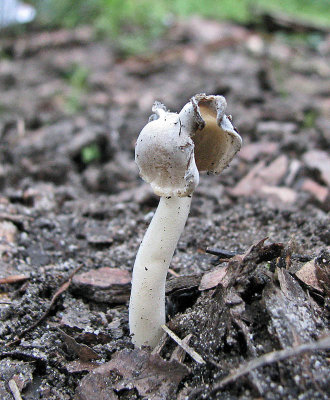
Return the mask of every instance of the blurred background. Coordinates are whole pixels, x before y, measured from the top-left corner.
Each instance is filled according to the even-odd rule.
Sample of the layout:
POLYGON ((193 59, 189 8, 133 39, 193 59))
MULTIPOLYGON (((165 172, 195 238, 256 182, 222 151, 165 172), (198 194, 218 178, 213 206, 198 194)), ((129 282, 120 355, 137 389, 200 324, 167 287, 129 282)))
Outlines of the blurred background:
MULTIPOLYGON (((306 186, 313 194, 318 189, 319 202, 325 203, 328 179, 311 172, 316 167, 305 165, 310 158, 301 156, 311 148, 323 150, 328 142, 328 109, 330 0, 297 0, 270 2, 264 0, 178 1, 89 0, 73 1, 37 0, 22 2, 15 0, 0 0, 0 128, 4 163, 0 174, 3 187, 19 185, 22 179, 51 180, 58 184, 72 182, 72 171, 78 174, 82 187, 90 191, 113 193, 135 186, 137 177, 133 159, 135 138, 147 119, 154 100, 160 100, 173 110, 179 110, 193 94, 204 92, 225 95, 234 121, 244 138, 244 145, 265 141, 265 145, 239 167, 239 176, 221 178, 224 185, 237 184, 251 166, 263 159, 258 152, 263 151, 267 165, 273 155, 285 149, 286 155, 298 158, 292 167, 290 158, 278 160, 285 173, 277 179, 265 179, 272 195, 290 203, 296 198, 296 190, 306 186), (286 192, 273 188, 284 184, 283 177, 292 174, 286 192), (303 170, 313 182, 312 186, 300 179, 303 170), (274 153, 269 143, 277 142, 274 153)), ((244 185, 233 189, 236 195, 252 195, 244 185)), ((318 154, 315 159, 325 159, 318 154)), ((254 175, 252 182, 259 182, 254 175)))
POLYGON ((34 19, 33 25, 19 30, 42 28, 46 29, 65 28, 72 28, 82 25, 91 25, 98 36, 114 40, 120 50, 127 54, 145 52, 152 41, 164 34, 178 18, 186 18, 192 15, 196 15, 221 21, 228 20, 249 26, 258 26, 268 30, 272 30, 271 16, 283 17, 282 22, 285 26, 285 19, 303 21, 306 25, 318 27, 328 27, 330 22, 330 6, 328 0, 280 0, 272 3, 266 0, 239 0, 235 1, 227 0, 206 0, 202 2, 195 0, 162 0, 155 2, 147 0, 123 0, 83 0, 75 2, 68 0, 31 0, 24 3, 14 0, 0 0, 0 20, 3 25, 15 24, 14 11, 16 6, 16 22, 22 22, 34 19), (34 7, 35 12, 28 9, 29 5, 34 7))
MULTIPOLYGON (((282 169, 287 172, 277 180, 267 180, 272 186, 284 184, 283 176, 292 172, 289 188, 294 191, 304 186, 299 174, 307 170, 314 183, 320 185, 318 197, 325 203, 327 179, 311 172, 316 166, 307 167, 301 156, 310 148, 323 150, 328 144, 328 111, 330 1, 326 0, 291 0, 272 2, 264 0, 204 0, 158 0, 87 0, 75 1, 37 0, 22 2, 15 0, 0 0, 0 123, 2 162, 0 185, 13 187, 28 177, 64 183, 70 182, 74 170, 85 189, 114 193, 136 185, 136 170, 133 161, 135 139, 148 117, 154 100, 160 100, 173 110, 179 110, 193 94, 204 92, 225 95, 236 125, 244 138, 244 145, 261 141, 278 142, 276 150, 298 158, 292 167, 287 159, 282 169), (125 167, 115 159, 118 150, 122 151, 120 160, 125 160, 125 167)), ((244 175, 252 165, 261 160, 260 151, 264 152, 268 164, 272 147, 267 144, 240 167, 240 176, 244 175)), ((293 193, 276 192, 290 202, 297 197, 293 193)), ((231 186, 240 177, 226 178, 220 181, 231 186)), ((317 186, 307 186, 312 193, 317 186)), ((237 191, 250 195, 252 191, 237 191)))

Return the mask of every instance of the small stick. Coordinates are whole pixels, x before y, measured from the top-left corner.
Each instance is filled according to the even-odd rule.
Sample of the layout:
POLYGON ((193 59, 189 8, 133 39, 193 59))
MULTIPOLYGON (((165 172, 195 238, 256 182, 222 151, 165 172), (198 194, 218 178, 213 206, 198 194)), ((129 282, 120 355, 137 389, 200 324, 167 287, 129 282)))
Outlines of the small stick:
POLYGON ((20 394, 19 388, 18 387, 14 379, 11 379, 8 383, 8 385, 15 400, 23 400, 20 394))
POLYGON ((172 331, 165 325, 160 326, 171 338, 191 356, 197 363, 201 364, 205 364, 205 362, 201 356, 193 349, 187 344, 182 340, 172 331))
POLYGON ((181 275, 179 274, 172 269, 170 268, 169 267, 168 272, 175 277, 179 277, 181 275))
MULTIPOLYGON (((182 363, 184 361, 185 355, 186 354, 184 349, 181 347, 179 346, 175 348, 170 358, 170 361, 175 360, 176 360, 182 363)), ((188 334, 182 341, 184 344, 189 345, 189 342, 192 336, 192 334, 188 334)))
POLYGON ((21 274, 19 275, 11 275, 4 278, 0 278, 0 284, 8 284, 20 282, 29 279, 29 276, 21 274))
POLYGON ((231 251, 228 251, 224 249, 212 248, 207 248, 205 251, 206 253, 214 255, 220 257, 224 259, 228 259, 232 258, 239 253, 231 251))
POLYGON ((215 385, 210 393, 213 394, 229 383, 235 381, 240 377, 250 372, 254 369, 276 362, 283 360, 290 357, 296 356, 302 353, 307 352, 327 349, 330 348, 330 335, 327 336, 315 342, 306 343, 293 347, 277 351, 270 352, 252 360, 244 364, 235 371, 215 385))

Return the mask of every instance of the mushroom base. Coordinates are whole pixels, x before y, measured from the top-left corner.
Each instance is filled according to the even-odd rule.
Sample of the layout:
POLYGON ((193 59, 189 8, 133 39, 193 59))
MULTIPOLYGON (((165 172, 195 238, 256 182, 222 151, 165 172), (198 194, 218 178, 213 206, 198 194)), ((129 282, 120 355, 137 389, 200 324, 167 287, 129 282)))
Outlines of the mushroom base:
POLYGON ((173 197, 169 198, 161 197, 157 209, 140 246, 135 262, 133 271, 131 295, 129 309, 129 325, 133 343, 137 346, 145 345, 154 348, 159 341, 162 335, 161 325, 165 324, 165 285, 168 269, 174 252, 190 211, 191 197, 173 197))

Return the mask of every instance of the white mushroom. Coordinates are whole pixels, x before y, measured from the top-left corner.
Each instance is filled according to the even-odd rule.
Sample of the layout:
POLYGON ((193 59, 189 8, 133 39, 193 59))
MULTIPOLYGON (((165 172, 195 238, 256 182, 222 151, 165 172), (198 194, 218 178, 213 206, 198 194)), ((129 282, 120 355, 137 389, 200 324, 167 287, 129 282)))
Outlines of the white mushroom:
POLYGON ((178 241, 183 230, 190 210, 191 196, 199 181, 199 172, 203 171, 220 173, 228 164, 241 147, 241 138, 225 114, 226 99, 222 96, 200 94, 193 97, 178 114, 167 111, 163 105, 157 102, 153 106, 153 114, 148 123, 141 132, 136 143, 135 158, 142 178, 151 185, 155 193, 160 196, 160 202, 138 251, 133 270, 132 286, 129 310, 129 324, 133 343, 138 346, 146 345, 152 347, 156 346, 162 334, 161 325, 165 324, 165 282, 169 266, 178 241))

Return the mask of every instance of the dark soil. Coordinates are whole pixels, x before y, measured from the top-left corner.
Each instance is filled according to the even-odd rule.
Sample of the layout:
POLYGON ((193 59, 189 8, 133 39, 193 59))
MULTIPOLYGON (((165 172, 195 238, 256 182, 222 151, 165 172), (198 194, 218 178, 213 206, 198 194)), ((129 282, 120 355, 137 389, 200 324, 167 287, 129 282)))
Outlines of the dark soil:
POLYGON ((324 399, 329 385, 329 367, 324 350, 303 353, 261 366, 227 384, 220 384, 221 379, 247 362, 266 353, 316 341, 326 335, 329 285, 329 164, 329 119, 330 35, 322 32, 312 46, 307 34, 299 41, 296 37, 257 33, 237 26, 194 19, 174 26, 164 38, 153 45, 148 56, 121 59, 115 45, 94 40, 90 30, 27 33, 23 38, 13 38, 9 33, 0 39, 0 140, 0 254, 0 399, 13 399, 12 380, 24 399, 175 399, 324 399), (193 198, 191 213, 172 262, 168 292, 169 328, 182 339, 191 333, 189 344, 206 362, 198 365, 189 355, 178 355, 178 347, 172 339, 165 339, 157 360, 142 352, 133 353, 128 327, 129 276, 139 244, 158 202, 157 198, 139 177, 134 161, 134 144, 138 134, 147 121, 154 101, 158 100, 177 112, 195 93, 225 94, 232 119, 244 141, 242 151, 221 176, 202 176, 193 198), (115 362, 140 373, 134 363, 140 356, 145 369, 155 368, 158 390, 146 379, 147 394, 132 373, 127 378, 115 362), (239 254, 228 263, 205 252, 207 247, 239 254), (227 278, 223 281, 212 274, 208 288, 201 286, 206 273, 227 268, 227 278), (97 270, 105 267, 104 282, 96 280, 97 270), (94 375, 89 372, 100 365, 109 369, 94 375), (172 368, 163 368, 164 359, 172 368))

